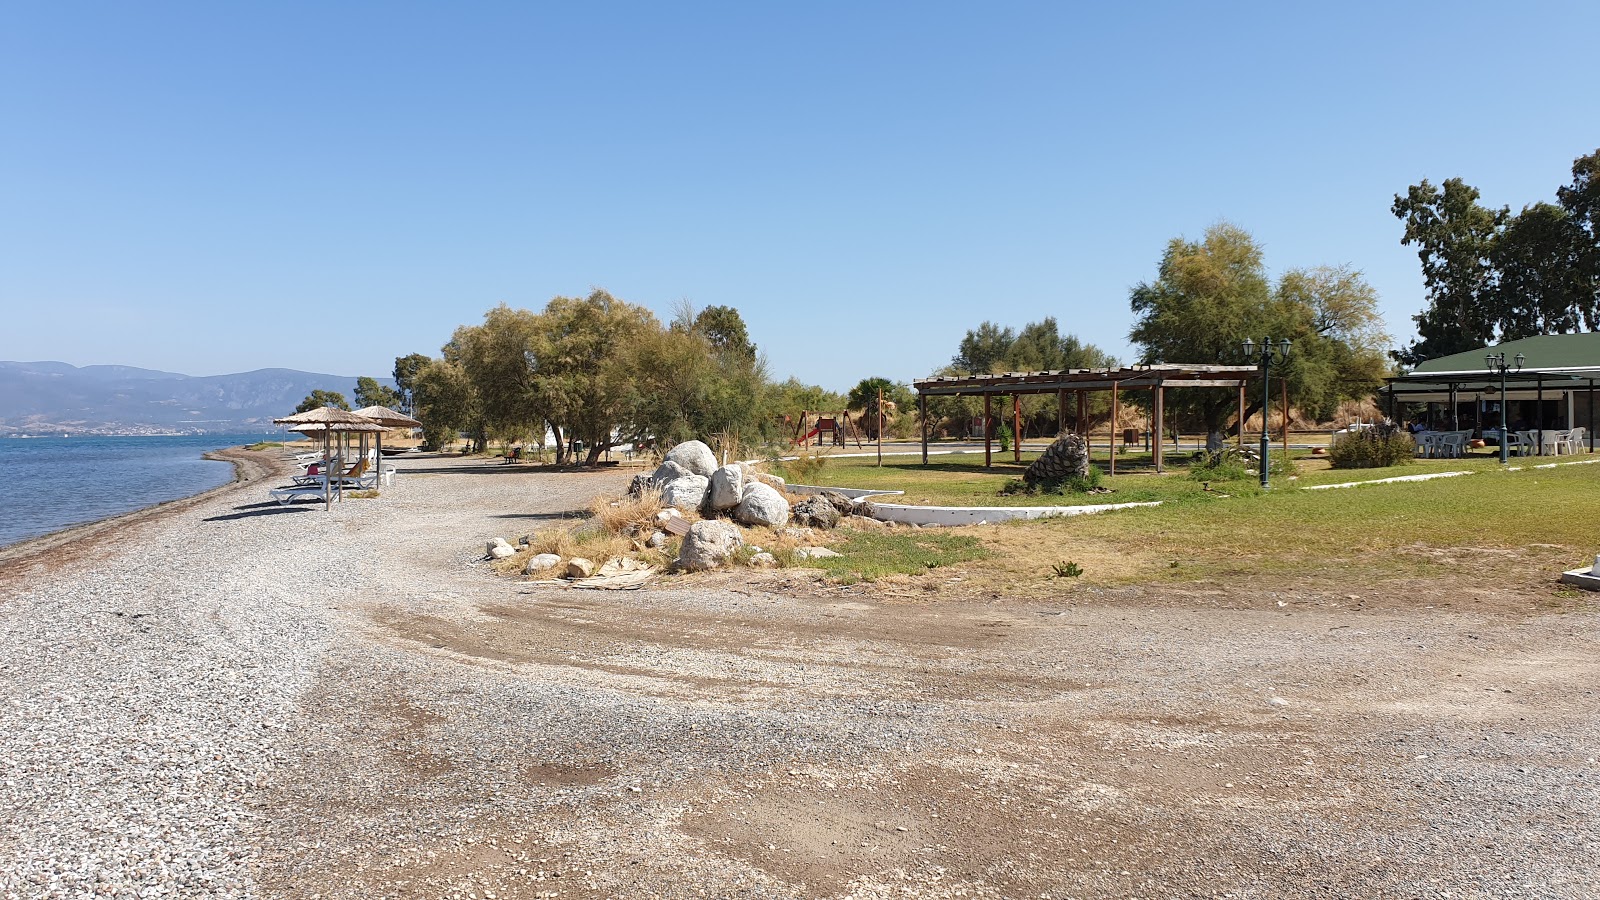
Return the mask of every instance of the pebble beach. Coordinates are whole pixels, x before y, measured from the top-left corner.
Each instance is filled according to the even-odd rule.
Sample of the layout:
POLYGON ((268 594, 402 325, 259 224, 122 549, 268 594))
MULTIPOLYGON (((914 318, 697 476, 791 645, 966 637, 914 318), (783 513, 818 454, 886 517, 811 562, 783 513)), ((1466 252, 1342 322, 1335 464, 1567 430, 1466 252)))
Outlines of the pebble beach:
POLYGON ((1133 588, 1062 602, 972 596, 893 597, 790 569, 762 576, 665 579, 637 592, 579 591, 495 577, 481 558, 487 540, 522 535, 577 515, 594 495, 620 492, 629 472, 558 473, 473 459, 410 456, 378 498, 278 507, 266 492, 283 481, 279 460, 237 452, 242 481, 187 501, 18 546, 0 556, 0 898, 1067 897, 1591 897, 1600 895, 1600 673, 1593 606, 1551 611, 1527 587, 1511 586, 1480 611, 1355 610, 1314 592, 1133 588))

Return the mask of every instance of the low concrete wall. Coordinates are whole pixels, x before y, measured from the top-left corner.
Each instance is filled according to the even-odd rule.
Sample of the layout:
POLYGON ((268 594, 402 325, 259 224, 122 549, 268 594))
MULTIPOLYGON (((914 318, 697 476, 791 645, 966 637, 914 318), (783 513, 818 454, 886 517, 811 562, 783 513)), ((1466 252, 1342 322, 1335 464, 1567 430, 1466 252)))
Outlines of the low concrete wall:
POLYGON ((1161 501, 1070 506, 1008 507, 948 507, 874 503, 875 518, 885 521, 926 526, 955 526, 996 523, 1011 520, 1083 515, 1128 508, 1159 506, 1161 501))
POLYGON ((787 484, 786 488, 790 493, 802 495, 812 495, 827 491, 838 493, 851 499, 861 499, 866 497, 903 495, 904 491, 896 490, 892 491, 815 486, 799 484, 787 484))

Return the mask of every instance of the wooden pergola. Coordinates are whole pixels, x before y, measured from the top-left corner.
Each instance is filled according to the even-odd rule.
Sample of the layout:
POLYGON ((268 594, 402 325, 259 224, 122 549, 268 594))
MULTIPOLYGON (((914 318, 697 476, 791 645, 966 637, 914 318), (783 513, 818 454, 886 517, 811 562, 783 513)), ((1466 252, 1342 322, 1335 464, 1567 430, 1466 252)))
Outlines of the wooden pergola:
POLYGON ((930 396, 982 396, 984 401, 985 467, 992 465, 992 436, 990 424, 994 396, 1010 396, 1017 440, 1013 441, 1015 458, 1020 463, 1020 396, 1055 393, 1058 400, 1058 428, 1066 430, 1067 393, 1076 393, 1076 426, 1087 439, 1086 412, 1088 392, 1109 391, 1111 398, 1111 437, 1110 474, 1116 474, 1117 415, 1120 391, 1149 389, 1153 394, 1152 441, 1155 472, 1163 472, 1163 430, 1165 391, 1169 388, 1231 388, 1237 390, 1242 440, 1246 385, 1260 375, 1257 366, 1150 364, 1114 369, 1083 369, 955 377, 936 377, 914 382, 922 421, 921 444, 923 465, 928 464, 929 436, 926 399, 930 396))

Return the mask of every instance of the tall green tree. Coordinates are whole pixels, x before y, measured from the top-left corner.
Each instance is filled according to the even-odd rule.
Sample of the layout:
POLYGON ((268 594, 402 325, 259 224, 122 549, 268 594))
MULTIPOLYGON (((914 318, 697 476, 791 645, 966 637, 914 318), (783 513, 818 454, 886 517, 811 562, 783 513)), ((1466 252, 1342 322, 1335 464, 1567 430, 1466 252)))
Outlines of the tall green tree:
POLYGON ((1574 161, 1572 184, 1557 189, 1558 204, 1537 201, 1513 216, 1508 207, 1492 209, 1479 204, 1479 191, 1455 177, 1436 187, 1426 180, 1395 197, 1391 211, 1406 224, 1402 244, 1417 247, 1427 290, 1427 306, 1414 317, 1419 338, 1393 355, 1405 365, 1502 341, 1542 334, 1594 329, 1600 322, 1600 230, 1595 219, 1600 211, 1600 150, 1574 161))
POLYGON ((367 376, 362 376, 357 378, 357 384, 355 392, 355 403, 361 407, 380 406, 395 408, 401 405, 401 396, 399 392, 382 384, 375 379, 367 376))
MULTIPOLYGON (((1164 251, 1156 280, 1136 285, 1129 298, 1137 320, 1129 335, 1146 363, 1245 363, 1239 346, 1245 338, 1291 339, 1295 349, 1286 367, 1274 371, 1287 379, 1293 403, 1326 414, 1343 400, 1367 395, 1377 386, 1386 368, 1381 348, 1387 343, 1376 307, 1377 295, 1358 273, 1344 267, 1289 271, 1276 286, 1267 276, 1260 247, 1246 231, 1226 222, 1209 227, 1200 242, 1174 238, 1164 251)), ((1177 417, 1218 435, 1237 406, 1232 392, 1205 389, 1169 391, 1166 407, 1177 417)), ((1246 416, 1259 410, 1259 400, 1252 397, 1246 416)))
POLYGON ((513 309, 503 303, 485 313, 482 324, 458 327, 445 350, 447 358, 457 362, 475 390, 485 430, 490 437, 507 442, 528 437, 543 437, 549 409, 543 401, 529 358, 544 325, 539 315, 527 310, 513 309))
POLYGON ((1498 316, 1494 312, 1495 274, 1492 259, 1495 238, 1509 216, 1508 209, 1490 209, 1479 204, 1480 192, 1459 178, 1450 178, 1437 188, 1425 179, 1394 198, 1391 211, 1406 224, 1401 245, 1417 247, 1429 305, 1414 317, 1419 337, 1393 356, 1405 366, 1413 366, 1427 359, 1484 346, 1492 341, 1498 316))
POLYGON ((414 413, 414 396, 415 380, 420 371, 432 360, 427 354, 413 353, 408 355, 396 358, 392 375, 401 396, 399 409, 408 413, 414 413))
POLYGON ((880 390, 883 401, 883 416, 886 424, 902 413, 908 414, 914 411, 915 397, 908 385, 876 376, 866 378, 857 383, 847 395, 848 408, 861 410, 863 414, 863 430, 870 436, 876 439, 879 414, 880 390))
POLYGON ((303 399, 296 408, 295 413, 301 413, 326 406, 348 411, 350 407, 348 402, 342 393, 320 389, 315 389, 303 399))
POLYGON ((976 330, 968 331, 959 344, 957 353, 951 362, 952 374, 969 375, 993 374, 1000 368, 1016 339, 1015 331, 1008 327, 1004 328, 993 322, 985 320, 976 330))
POLYGON ((486 429, 476 389, 460 363, 449 358, 448 353, 446 358, 430 360, 416 371, 411 382, 414 393, 414 415, 422 422, 426 443, 434 449, 443 449, 464 432, 468 433, 479 450, 483 448, 486 438, 486 429))

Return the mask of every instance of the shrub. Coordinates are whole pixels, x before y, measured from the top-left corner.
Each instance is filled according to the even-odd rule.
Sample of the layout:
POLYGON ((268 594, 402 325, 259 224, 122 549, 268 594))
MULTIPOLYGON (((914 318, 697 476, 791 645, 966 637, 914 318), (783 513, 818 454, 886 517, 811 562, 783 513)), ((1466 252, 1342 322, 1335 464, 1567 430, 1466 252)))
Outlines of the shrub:
POLYGON ((1192 479, 1203 481, 1221 481, 1242 480, 1250 476, 1255 464, 1253 457, 1248 457, 1237 448, 1226 447, 1213 452, 1203 452, 1198 455, 1198 460, 1191 468, 1189 474, 1192 479))
POLYGON ((1044 493, 1049 494, 1087 494, 1093 492, 1110 492, 1100 490, 1104 476, 1100 469, 1090 465, 1085 475, 1072 475, 1065 478, 1039 481, 1031 485, 1022 479, 1008 479, 1003 483, 999 493, 1003 496, 1007 495, 1044 493))
POLYGON ((801 484, 808 484, 823 470, 829 458, 821 453, 812 453, 802 448, 797 450, 796 457, 789 459, 772 461, 769 466, 788 481, 801 484))
POLYGON ((1329 457, 1332 469, 1375 468, 1409 464, 1415 460, 1415 445, 1411 435, 1396 426, 1378 426, 1358 432, 1340 434, 1329 447, 1329 457))

